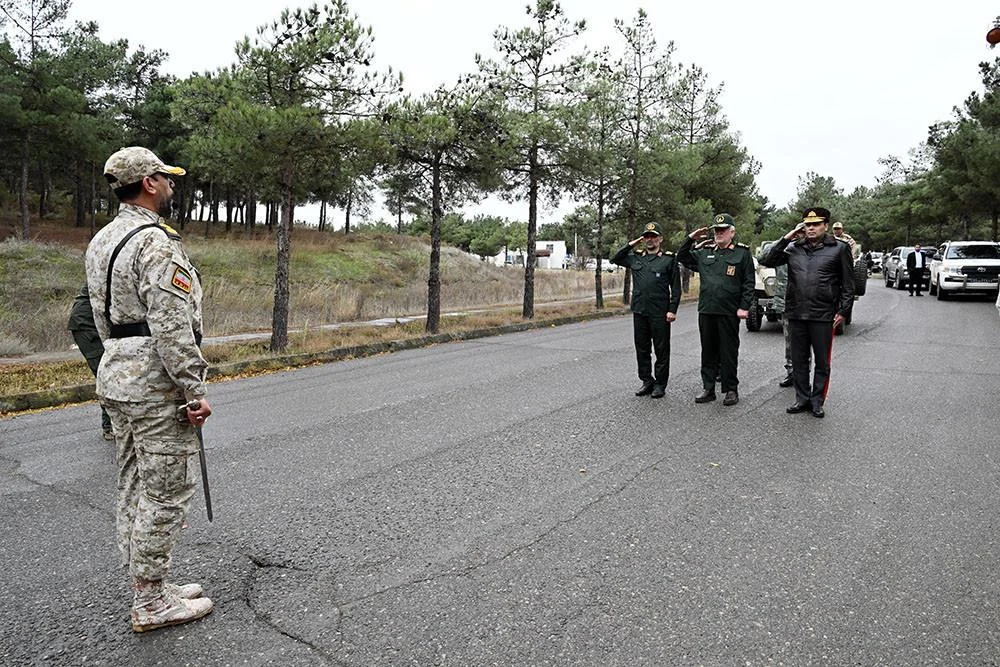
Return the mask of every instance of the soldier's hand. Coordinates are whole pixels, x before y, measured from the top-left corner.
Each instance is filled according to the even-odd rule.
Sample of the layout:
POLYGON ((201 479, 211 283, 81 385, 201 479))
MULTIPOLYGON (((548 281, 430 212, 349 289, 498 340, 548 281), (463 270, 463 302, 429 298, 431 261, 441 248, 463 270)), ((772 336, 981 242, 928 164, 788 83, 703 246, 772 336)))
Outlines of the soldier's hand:
POLYGON ((640 243, 644 242, 644 237, 640 236, 629 243, 629 245, 633 247, 640 243))
POLYGON ((786 234, 784 238, 791 241, 795 239, 804 235, 805 226, 804 222, 800 222, 788 234, 786 234))
POLYGON ((839 326, 845 322, 845 318, 840 314, 839 313, 835 315, 834 322, 834 329, 839 328, 839 326))
POLYGON ((202 398, 187 405, 187 418, 190 423, 195 426, 202 426, 207 418, 213 413, 211 407, 206 399, 202 398), (191 407, 197 402, 197 408, 191 407))
POLYGON ((671 312, 667 312, 666 315, 666 321, 669 323, 674 322, 676 319, 676 313, 671 312))
POLYGON ((745 309, 738 309, 736 313, 738 318, 741 319, 747 319, 748 315, 749 315, 749 311, 745 309))
POLYGON ((703 227, 695 230, 688 236, 692 239, 696 241, 702 239, 707 235, 709 227, 703 227))

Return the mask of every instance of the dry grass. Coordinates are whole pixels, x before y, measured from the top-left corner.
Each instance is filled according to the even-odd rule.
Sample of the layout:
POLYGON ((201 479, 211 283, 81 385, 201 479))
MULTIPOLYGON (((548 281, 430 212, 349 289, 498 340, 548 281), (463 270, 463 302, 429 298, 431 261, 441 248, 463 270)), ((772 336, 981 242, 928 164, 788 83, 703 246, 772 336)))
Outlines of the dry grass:
MULTIPOLYGON (((387 234, 342 235, 295 228, 292 247, 289 326, 294 329, 313 329, 328 324, 425 313, 429 249, 425 239, 387 234)), ((73 343, 65 328, 71 302, 85 278, 83 261, 88 229, 44 223, 34 225, 37 240, 23 242, 11 237, 0 243, 0 357, 67 350, 73 343)), ((271 329, 275 256, 274 240, 262 230, 255 239, 245 239, 241 234, 205 239, 199 224, 187 228, 184 242, 205 283, 205 332, 208 337, 271 329)), ((443 312, 521 303, 523 291, 523 269, 491 266, 454 248, 443 248, 441 267, 441 306, 443 312)), ((535 302, 582 298, 594 295, 594 275, 586 271, 536 271, 535 302)), ((622 273, 602 275, 605 295, 620 294, 622 273)))

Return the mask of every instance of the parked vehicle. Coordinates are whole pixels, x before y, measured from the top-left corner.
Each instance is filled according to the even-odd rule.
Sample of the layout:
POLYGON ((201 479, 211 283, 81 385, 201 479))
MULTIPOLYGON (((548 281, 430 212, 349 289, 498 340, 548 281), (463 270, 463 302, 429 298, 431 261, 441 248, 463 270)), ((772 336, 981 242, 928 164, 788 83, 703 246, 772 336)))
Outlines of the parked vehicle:
POLYGON ((937 296, 938 300, 944 300, 955 294, 979 292, 991 293, 997 291, 1000 274, 1000 244, 986 241, 947 241, 939 247, 930 264, 930 294, 937 296))
MULTIPOLYGON (((748 316, 745 322, 748 331, 755 332, 760 330, 764 319, 770 322, 778 321, 779 315, 774 309, 773 301, 776 285, 776 269, 761 265, 755 256, 753 260, 755 271, 755 302, 751 305, 748 316)), ((763 256, 774 242, 768 242, 763 245, 757 254, 758 257, 763 256)))
MULTIPOLYGON (((907 258, 914 250, 914 246, 901 246, 893 249, 887 257, 883 257, 883 278, 886 287, 894 287, 898 290, 906 289, 910 278, 907 269, 907 258)), ((933 249, 922 248, 925 258, 921 279, 925 290, 930 288, 930 270, 929 265, 934 253, 933 249)))
POLYGON ((882 271, 883 265, 883 253, 879 251, 873 251, 869 253, 871 261, 871 265, 869 268, 870 273, 878 273, 882 271))

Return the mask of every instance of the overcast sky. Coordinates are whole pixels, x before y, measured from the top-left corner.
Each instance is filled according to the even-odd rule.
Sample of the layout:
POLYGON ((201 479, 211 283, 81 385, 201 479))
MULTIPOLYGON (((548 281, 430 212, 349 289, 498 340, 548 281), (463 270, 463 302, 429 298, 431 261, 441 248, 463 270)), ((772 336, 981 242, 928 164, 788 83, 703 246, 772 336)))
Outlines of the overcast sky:
MULTIPOLYGON (((588 21, 581 43, 595 50, 605 45, 621 46, 612 22, 616 17, 631 22, 640 6, 646 9, 659 43, 675 42, 675 60, 702 66, 713 85, 725 84, 721 102, 732 129, 762 166, 758 181, 760 191, 779 207, 794 200, 799 178, 811 171, 830 177, 847 193, 859 185, 872 186, 881 171, 877 159, 890 155, 904 156, 926 138, 928 125, 949 118, 970 92, 981 89, 977 64, 1000 54, 989 50, 984 37, 1000 10, 997 1, 861 0, 816 1, 662 0, 639 2, 630 0, 562 0, 567 17, 588 21)), ((475 69, 474 54, 493 54, 493 32, 498 26, 524 27, 526 0, 354 0, 348 4, 374 32, 377 65, 403 71, 407 91, 421 93, 475 69)), ((163 69, 180 77, 232 64, 234 43, 279 16, 281 9, 311 4, 268 0, 179 0, 158 4, 124 5, 103 0, 74 0, 70 19, 97 21, 103 40, 127 38, 130 44, 162 49, 171 54, 163 69)), ((526 211, 501 213, 526 219, 526 211)))

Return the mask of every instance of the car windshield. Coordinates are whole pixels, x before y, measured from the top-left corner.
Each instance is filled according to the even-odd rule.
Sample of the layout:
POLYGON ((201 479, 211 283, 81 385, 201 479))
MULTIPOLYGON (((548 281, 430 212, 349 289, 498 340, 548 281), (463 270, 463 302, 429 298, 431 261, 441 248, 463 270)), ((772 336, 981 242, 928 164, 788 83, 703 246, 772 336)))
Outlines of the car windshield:
POLYGON ((975 245, 951 245, 947 250, 946 259, 988 259, 995 260, 1000 259, 1000 246, 993 244, 975 245))

